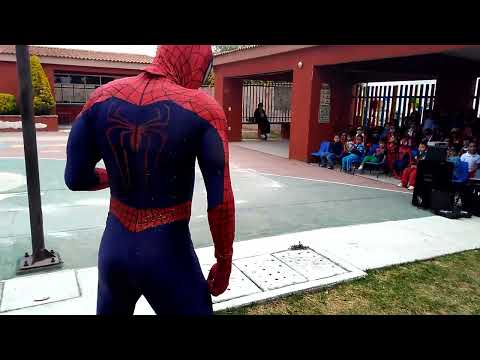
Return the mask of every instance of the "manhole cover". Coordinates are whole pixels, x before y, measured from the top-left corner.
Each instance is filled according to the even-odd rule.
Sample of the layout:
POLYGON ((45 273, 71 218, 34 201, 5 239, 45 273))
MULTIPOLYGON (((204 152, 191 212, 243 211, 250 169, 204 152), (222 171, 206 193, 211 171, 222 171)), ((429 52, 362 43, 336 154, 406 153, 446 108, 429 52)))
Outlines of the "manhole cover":
POLYGON ((348 272, 347 270, 339 266, 327 258, 310 249, 306 250, 291 250, 279 252, 272 255, 286 264, 304 276, 309 280, 316 280, 330 277, 348 272))
POLYGON ((263 290, 271 290, 299 283, 306 282, 306 278, 294 270, 271 255, 263 255, 236 260, 234 263, 245 275, 253 281, 263 290))

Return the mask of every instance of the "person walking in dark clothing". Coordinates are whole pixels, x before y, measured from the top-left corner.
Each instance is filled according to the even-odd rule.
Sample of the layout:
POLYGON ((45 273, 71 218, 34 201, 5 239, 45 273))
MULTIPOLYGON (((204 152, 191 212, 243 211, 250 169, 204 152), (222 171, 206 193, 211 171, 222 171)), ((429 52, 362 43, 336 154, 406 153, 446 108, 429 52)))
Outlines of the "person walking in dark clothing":
POLYGON ((265 141, 268 139, 268 135, 270 132, 270 124, 268 120, 267 116, 263 108, 263 103, 259 103, 257 108, 254 113, 255 122, 257 123, 260 131, 261 135, 265 141))

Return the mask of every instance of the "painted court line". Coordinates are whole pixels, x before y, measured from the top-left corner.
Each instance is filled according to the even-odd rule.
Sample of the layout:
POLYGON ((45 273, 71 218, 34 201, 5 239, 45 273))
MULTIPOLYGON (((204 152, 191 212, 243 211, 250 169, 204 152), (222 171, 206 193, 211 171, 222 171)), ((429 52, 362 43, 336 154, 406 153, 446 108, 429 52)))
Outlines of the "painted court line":
MULTIPOLYGON (((56 158, 51 158, 39 157, 40 160, 53 160, 62 161, 66 161, 66 159, 56 158)), ((23 160, 26 158, 22 157, 0 157, 0 159, 12 159, 23 160)))
POLYGON ((407 194, 412 194, 411 192, 396 190, 386 189, 368 186, 362 185, 351 184, 333 181, 316 179, 300 177, 285 175, 274 174, 270 173, 262 172, 252 169, 246 169, 244 170, 249 171, 258 174, 268 176, 272 176, 289 178, 303 180, 318 182, 334 184, 347 186, 363 188, 377 190, 407 194))

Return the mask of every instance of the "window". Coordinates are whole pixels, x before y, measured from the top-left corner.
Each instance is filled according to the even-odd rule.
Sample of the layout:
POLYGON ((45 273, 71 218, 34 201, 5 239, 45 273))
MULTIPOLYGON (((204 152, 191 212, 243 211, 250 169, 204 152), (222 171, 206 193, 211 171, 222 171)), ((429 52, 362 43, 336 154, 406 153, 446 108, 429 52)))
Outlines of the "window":
POLYGON ((55 74, 55 98, 57 103, 62 104, 84 104, 96 88, 97 88, 114 80, 119 77, 114 76, 92 75, 70 74, 55 74))

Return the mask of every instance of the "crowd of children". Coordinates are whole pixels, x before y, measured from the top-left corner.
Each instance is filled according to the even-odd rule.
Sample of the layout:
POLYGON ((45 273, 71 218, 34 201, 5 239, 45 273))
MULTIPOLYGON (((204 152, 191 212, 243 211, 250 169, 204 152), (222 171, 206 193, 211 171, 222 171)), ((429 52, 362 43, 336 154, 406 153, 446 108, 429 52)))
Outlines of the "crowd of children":
POLYGON ((474 177, 480 168, 480 156, 477 152, 477 144, 479 133, 478 119, 467 121, 460 121, 457 116, 455 122, 449 122, 443 121, 443 124, 451 124, 450 129, 440 125, 432 112, 426 110, 421 126, 419 114, 414 112, 403 122, 403 126, 399 128, 389 121, 384 127, 375 127, 351 129, 335 136, 327 152, 323 153, 320 159, 320 165, 333 170, 335 162, 340 162, 342 171, 351 172, 354 166, 358 166, 358 170, 363 170, 366 164, 383 164, 385 170, 399 180, 398 186, 414 190, 415 184, 417 163, 426 157, 429 142, 439 141, 449 143, 448 160, 458 164, 459 160, 468 163, 469 176, 474 177))

